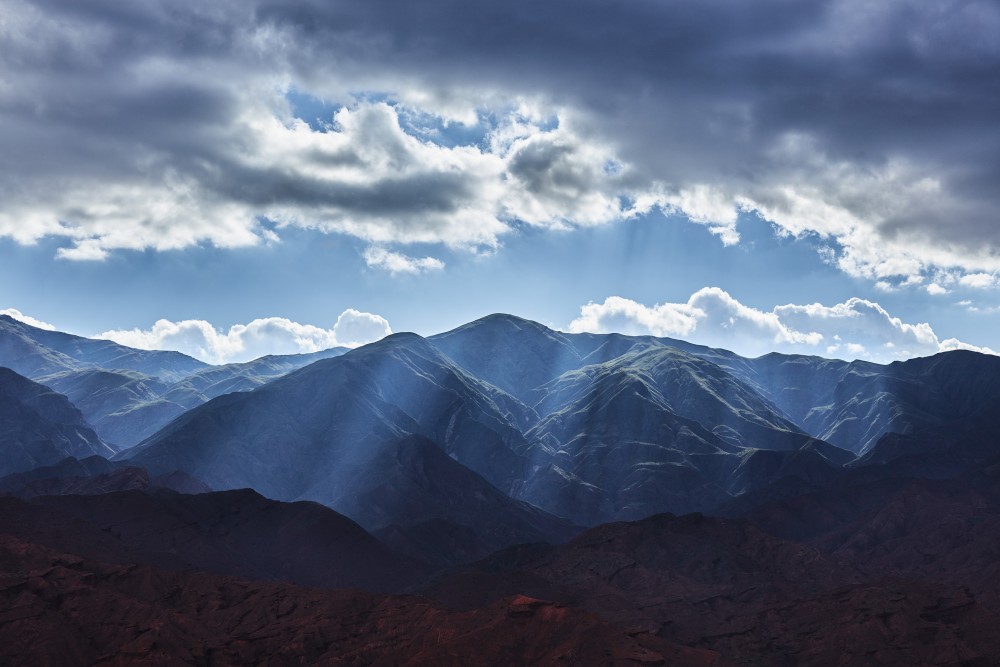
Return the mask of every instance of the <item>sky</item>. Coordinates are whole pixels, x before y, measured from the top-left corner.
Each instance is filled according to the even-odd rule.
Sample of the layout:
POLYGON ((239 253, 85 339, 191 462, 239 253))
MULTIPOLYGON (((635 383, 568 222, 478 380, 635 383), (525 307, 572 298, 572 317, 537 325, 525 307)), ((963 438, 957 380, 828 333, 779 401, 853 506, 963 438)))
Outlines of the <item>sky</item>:
POLYGON ((0 0, 0 311, 32 323, 140 347, 177 349, 214 363, 369 342, 396 330, 435 334, 492 312, 509 312, 566 331, 649 333, 723 347, 751 356, 776 351, 886 362, 958 348, 1000 350, 1000 7, 995 1, 815 0, 546 0, 494 2, 233 1, 0 0))

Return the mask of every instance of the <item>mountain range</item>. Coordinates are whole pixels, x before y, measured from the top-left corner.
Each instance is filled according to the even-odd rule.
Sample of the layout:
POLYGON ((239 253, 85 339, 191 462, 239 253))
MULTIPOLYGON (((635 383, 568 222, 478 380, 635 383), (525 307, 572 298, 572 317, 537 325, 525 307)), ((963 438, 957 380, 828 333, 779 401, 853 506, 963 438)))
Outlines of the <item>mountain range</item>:
POLYGON ((90 425, 104 441, 116 450, 129 448, 154 433, 185 411, 222 394, 253 389, 272 379, 322 358, 342 354, 347 348, 336 348, 308 354, 264 356, 251 362, 212 366, 178 352, 133 349, 105 340, 97 340, 37 328, 0 314, 0 364, 66 395, 85 416, 90 425))
MULTIPOLYGON (((212 600, 230 576, 249 582, 283 582, 295 600, 313 599, 294 586, 359 587, 388 598, 364 598, 391 617, 412 593, 430 601, 421 616, 462 627, 472 613, 488 619, 500 639, 511 627, 497 618, 535 618, 569 641, 566 655, 577 655, 587 641, 560 624, 571 620, 591 628, 627 660, 692 664, 987 664, 1000 652, 988 628, 1000 619, 1000 590, 992 583, 999 540, 1000 358, 959 350, 885 365, 781 354, 750 358, 673 339, 615 334, 567 334, 509 315, 492 315, 434 337, 399 332, 366 346, 212 366, 174 352, 145 351, 40 329, 0 316, 0 489, 9 562, 73 562, 108 594, 128 596, 154 624, 159 607, 143 592, 116 590, 111 568, 137 563, 171 587, 190 571, 206 573, 198 584, 212 600)), ((193 641, 207 611, 190 600, 169 613, 191 620, 172 641, 193 641)), ((380 656, 370 626, 347 633, 380 656)), ((218 650, 232 657, 240 650, 229 638, 218 650)), ((281 654, 277 644, 267 644, 259 659, 281 654)), ((515 662, 553 653, 510 653, 515 662)), ((271 596, 276 589, 249 588, 245 594, 271 596)))
POLYGON ((511 316, 492 316, 428 339, 400 333, 346 354, 312 364, 249 393, 232 394, 201 405, 134 448, 119 455, 158 472, 181 468, 216 488, 253 487, 282 500, 310 499, 323 502, 376 530, 393 521, 350 503, 365 494, 380 452, 416 435, 436 445, 438 450, 506 495, 581 526, 666 512, 708 511, 787 476, 820 483, 851 467, 885 459, 898 439, 945 430, 947 440, 960 432, 952 426, 990 418, 989 405, 1000 397, 1000 360, 967 351, 887 365, 773 354, 753 359, 663 338, 563 334, 511 316))

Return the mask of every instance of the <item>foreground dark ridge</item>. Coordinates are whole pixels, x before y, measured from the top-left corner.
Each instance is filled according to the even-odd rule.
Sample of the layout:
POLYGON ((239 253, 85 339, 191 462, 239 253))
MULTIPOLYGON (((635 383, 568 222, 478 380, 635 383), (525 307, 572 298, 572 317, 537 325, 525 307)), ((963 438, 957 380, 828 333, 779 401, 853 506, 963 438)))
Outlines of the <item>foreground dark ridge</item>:
POLYGON ((375 595, 358 591, 322 591, 285 584, 247 581, 193 572, 175 572, 140 566, 105 565, 0 534, 0 560, 6 571, 0 582, 0 639, 8 664, 130 665, 135 664, 409 665, 528 664, 668 664, 697 666, 719 664, 712 653, 677 646, 651 635, 625 631, 581 610, 519 596, 470 612, 450 612, 421 599, 375 595))
POLYGON ((995 556, 1000 546, 1000 459, 956 480, 885 480, 876 483, 835 485, 823 492, 772 503, 738 519, 665 515, 593 528, 563 545, 523 545, 409 585, 418 597, 380 596, 355 591, 306 589, 259 578, 295 580, 294 559, 304 566, 299 572, 367 572, 363 587, 400 571, 387 552, 356 526, 318 506, 273 504, 248 491, 184 496, 162 491, 5 500, 0 515, 0 632, 6 656, 22 663, 125 664, 138 659, 167 664, 234 664, 267 661, 277 664, 610 664, 994 665, 1000 655, 1000 574, 995 556), (271 553, 286 573, 264 572, 271 553), (386 552, 386 570, 365 548, 386 552))

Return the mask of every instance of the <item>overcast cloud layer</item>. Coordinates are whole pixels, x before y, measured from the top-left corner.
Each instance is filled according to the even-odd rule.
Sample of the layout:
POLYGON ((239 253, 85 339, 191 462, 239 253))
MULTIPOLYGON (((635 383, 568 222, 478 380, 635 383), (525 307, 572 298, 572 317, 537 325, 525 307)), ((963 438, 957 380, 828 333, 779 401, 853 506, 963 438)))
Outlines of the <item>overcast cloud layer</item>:
POLYGON ((610 223, 658 208, 685 214, 729 243, 739 243, 737 211, 756 211, 784 234, 817 236, 826 247, 822 259, 889 289, 922 284, 933 294, 963 280, 995 286, 1000 259, 1000 5, 990 0, 936 3, 900 0, 603 2, 591 0, 476 3, 440 0, 421 2, 119 2, 112 0, 0 0, 0 234, 28 244, 46 235, 65 237, 64 258, 95 261, 118 249, 170 249, 205 243, 227 248, 279 241, 287 225, 352 235, 371 243, 368 265, 403 274, 441 270, 441 260, 401 253, 409 243, 430 243, 477 252, 492 251, 519 224, 559 228, 610 223), (328 112, 319 124, 295 118, 295 97, 322 100, 328 112))

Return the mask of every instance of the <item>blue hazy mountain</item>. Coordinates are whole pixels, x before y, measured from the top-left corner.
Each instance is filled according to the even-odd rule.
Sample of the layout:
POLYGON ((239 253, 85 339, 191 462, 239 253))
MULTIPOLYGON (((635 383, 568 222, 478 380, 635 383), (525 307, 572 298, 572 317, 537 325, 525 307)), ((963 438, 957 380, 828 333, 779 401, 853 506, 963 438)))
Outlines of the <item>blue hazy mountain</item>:
POLYGON ((6 368, 0 367, 0 475, 20 472, 56 463, 69 456, 83 458, 95 455, 111 456, 115 451, 105 444, 87 423, 79 410, 65 397, 6 368))
POLYGON ((642 346, 615 359, 570 371, 537 389, 543 397, 534 407, 543 417, 527 435, 550 451, 557 473, 531 479, 525 498, 584 523, 640 518, 659 511, 687 512, 708 508, 765 482, 794 455, 806 447, 821 465, 839 466, 854 457, 806 434, 751 388, 715 364, 673 347, 642 346), (577 484, 560 483, 568 474, 577 484), (761 464, 765 451, 772 464, 761 464))
POLYGON ((397 334, 339 357, 323 360, 246 393, 226 394, 190 411, 124 456, 154 473, 182 469, 217 489, 250 487, 279 500, 315 499, 354 519, 372 531, 390 526, 407 527, 437 518, 472 529, 479 540, 493 548, 518 542, 569 536, 570 526, 512 497, 531 471, 530 446, 519 427, 535 418, 530 409, 506 393, 469 375, 415 334, 397 334))
POLYGON ((135 371, 94 368, 67 371, 37 378, 41 382, 68 396, 81 410, 103 439, 121 449, 127 449, 147 438, 184 412, 222 394, 255 389, 273 379, 318 360, 342 354, 347 348, 338 347, 310 354, 270 355, 248 362, 205 367, 175 382, 166 382, 157 377, 145 375, 135 371))
POLYGON ((532 402, 532 393, 535 388, 584 363, 583 358, 568 336, 532 321, 507 315, 497 314, 480 319, 448 332, 429 338, 433 345, 460 366, 475 376, 526 402, 532 402))
POLYGON ((568 334, 552 330, 536 322, 508 314, 493 314, 428 339, 441 351, 472 374, 502 389, 528 403, 537 402, 536 389, 566 372, 585 366, 607 362, 634 350, 652 347, 671 347, 699 356, 715 363, 747 363, 746 359, 728 351, 710 348, 675 339, 617 334, 568 334))
MULTIPOLYGON (((267 465, 253 471, 253 460, 233 473, 257 488, 263 488, 281 498, 330 496, 327 474, 314 468, 323 461, 315 458, 329 457, 335 468, 362 462, 374 452, 374 444, 417 433, 434 441, 443 451, 505 491, 523 477, 530 462, 518 453, 528 447, 518 424, 531 422, 531 409, 500 390, 467 374, 416 334, 396 334, 342 356, 321 361, 269 383, 250 393, 223 396, 183 416, 127 456, 143 461, 176 459, 195 466, 231 443, 250 449, 281 439, 285 453, 305 450, 315 454, 312 461, 304 460, 300 478, 288 481, 274 477, 267 465), (201 446, 203 429, 213 435, 212 453, 201 446), (196 440, 192 447, 180 445, 190 439, 196 440)), ((229 484, 228 478, 204 475, 206 483, 229 484)))
POLYGON ((118 449, 127 449, 148 437, 186 411, 224 393, 251 390, 275 378, 320 359, 342 354, 347 348, 340 347, 309 354, 270 355, 247 362, 213 366, 176 352, 137 350, 108 341, 91 339, 36 328, 5 316, 0 316, 0 366, 6 366, 65 395, 80 409, 87 421, 105 442, 118 449))
POLYGON ((747 382, 755 386, 806 431, 817 437, 858 454, 868 452, 885 434, 892 433, 907 435, 936 430, 974 415, 1000 395, 1000 357, 960 350, 883 365, 862 361, 847 362, 806 356, 771 354, 747 361, 742 371, 747 382))
POLYGON ((95 368, 83 368, 42 376, 37 380, 70 398, 85 416, 87 420, 102 437, 118 449, 126 448, 155 432, 188 409, 208 400, 193 393, 171 399, 164 398, 172 384, 136 371, 95 368))
POLYGON ((549 330, 542 325, 509 315, 492 315, 429 339, 476 376, 496 384, 533 406, 550 392, 541 386, 569 370, 612 361, 628 353, 656 347, 673 348, 716 365, 752 391, 800 431, 857 454, 869 450, 885 433, 908 433, 939 426, 999 394, 1000 358, 963 350, 883 365, 860 360, 850 362, 811 356, 771 353, 751 360, 726 350, 710 348, 674 339, 616 334, 566 334, 549 330), (551 359, 560 361, 527 365, 525 372, 512 373, 521 358, 551 359), (524 379, 519 387, 514 378, 524 379))
POLYGON ((156 377, 168 382, 177 381, 209 365, 179 352, 140 350, 120 345, 111 341, 87 338, 64 333, 36 328, 5 315, 0 315, 0 364, 32 378, 59 372, 87 368, 98 368, 136 371, 144 375, 156 377))
MULTIPOLYGON (((853 456, 810 437, 749 386, 715 364, 659 341, 583 338, 578 350, 570 338, 512 318, 494 317, 439 340, 401 333, 333 359, 321 361, 250 392, 223 396, 189 412, 124 456, 153 471, 182 469, 215 488, 253 487, 276 499, 316 499, 376 530, 442 519, 475 529, 488 508, 475 500, 476 513, 447 500, 447 486, 470 489, 462 498, 495 497, 495 491, 581 524, 643 516, 662 510, 685 511, 715 506, 737 493, 767 481, 791 460, 809 459, 821 466, 838 467, 853 456), (441 482, 425 496, 425 475, 418 470, 441 464, 441 482), (473 368, 536 403, 531 407, 498 386, 475 376, 473 368), (411 500, 377 510, 388 492, 411 500), (542 369, 535 361, 557 355, 561 361, 542 369), (467 351, 460 340, 470 332, 474 337, 467 351), (775 452, 767 461, 756 455, 762 450, 775 452), (516 384, 521 376, 542 385, 516 384), (477 494, 470 473, 484 485, 477 494), (378 493, 385 477, 393 481, 378 493)), ((495 515, 516 509, 510 505, 495 515)))
POLYGON ((414 533, 414 525, 439 534, 466 535, 465 546, 473 551, 514 539, 558 534, 567 524, 551 523, 557 515, 576 525, 634 519, 654 513, 707 510, 782 481, 790 489, 827 483, 846 469, 934 450, 933 438, 950 437, 955 447, 980 453, 954 459, 966 462, 993 450, 991 442, 975 438, 988 430, 1000 392, 1000 359, 965 351, 885 365, 776 353, 750 360, 730 352, 664 338, 610 334, 564 334, 516 317, 496 314, 428 339, 401 333, 341 355, 339 350, 294 357, 267 357, 245 364, 201 368, 172 383, 134 371, 87 368, 50 374, 48 380, 78 403, 100 428, 121 438, 149 435, 137 449, 121 455, 158 474, 180 469, 218 489, 250 487, 279 500, 315 499, 356 519, 371 530, 387 531, 407 550, 425 542, 426 533, 414 533), (489 513, 513 517, 509 527, 484 536, 482 522, 489 513), (456 503, 447 486, 462 490, 456 503))

